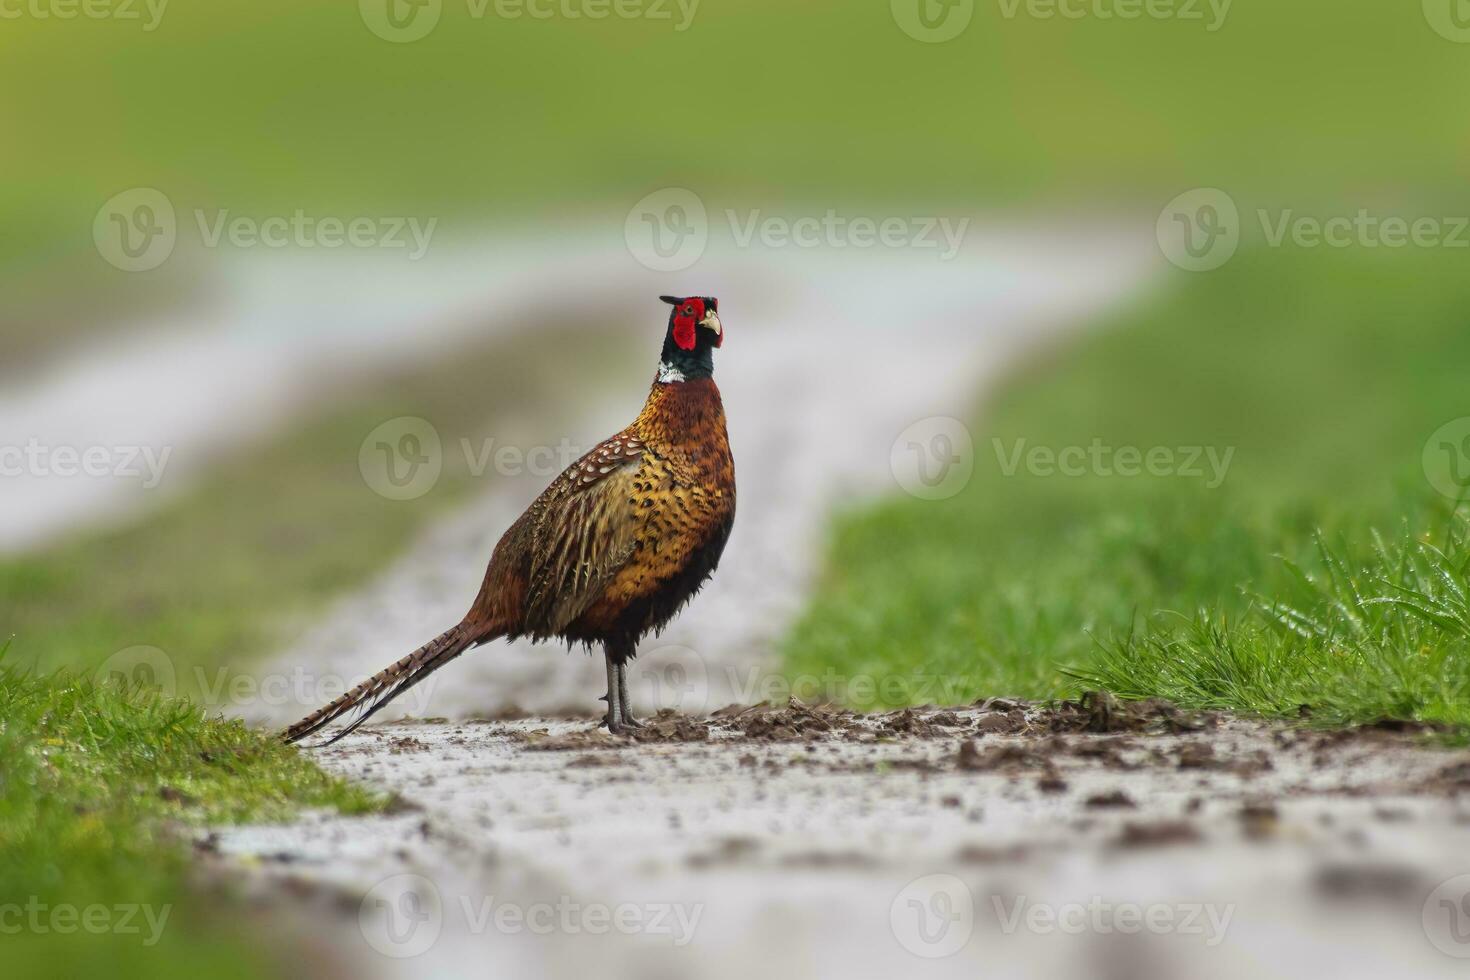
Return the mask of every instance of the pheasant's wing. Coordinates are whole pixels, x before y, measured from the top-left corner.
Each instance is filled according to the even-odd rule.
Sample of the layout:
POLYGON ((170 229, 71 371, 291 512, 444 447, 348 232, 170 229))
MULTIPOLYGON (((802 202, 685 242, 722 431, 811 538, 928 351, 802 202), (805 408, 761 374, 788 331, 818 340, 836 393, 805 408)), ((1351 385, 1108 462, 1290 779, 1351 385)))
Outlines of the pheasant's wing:
POLYGON ((539 635, 557 634, 583 614, 633 554, 636 519, 633 488, 646 448, 637 437, 622 432, 599 445, 561 475, 544 496, 533 532, 525 617, 528 630, 539 635))

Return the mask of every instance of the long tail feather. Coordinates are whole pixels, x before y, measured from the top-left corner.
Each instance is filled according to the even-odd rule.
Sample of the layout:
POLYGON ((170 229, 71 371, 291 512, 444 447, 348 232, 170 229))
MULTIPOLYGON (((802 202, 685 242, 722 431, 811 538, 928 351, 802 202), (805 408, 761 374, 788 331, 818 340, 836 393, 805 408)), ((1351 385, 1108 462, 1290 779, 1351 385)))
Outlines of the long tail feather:
POLYGON ((325 744, 331 744, 353 731, 383 707, 443 665, 454 659, 479 641, 467 624, 462 622, 285 730, 280 737, 288 743, 294 743, 312 734, 338 718, 356 709, 363 709, 361 714, 325 744))

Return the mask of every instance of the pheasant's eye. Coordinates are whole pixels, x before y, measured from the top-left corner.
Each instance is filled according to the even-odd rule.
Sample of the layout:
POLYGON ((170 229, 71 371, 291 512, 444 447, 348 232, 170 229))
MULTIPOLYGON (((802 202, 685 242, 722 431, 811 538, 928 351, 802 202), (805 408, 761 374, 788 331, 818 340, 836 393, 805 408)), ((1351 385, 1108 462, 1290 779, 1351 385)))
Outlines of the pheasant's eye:
POLYGON ((693 315, 693 310, 692 306, 685 306, 682 312, 686 315, 693 315))

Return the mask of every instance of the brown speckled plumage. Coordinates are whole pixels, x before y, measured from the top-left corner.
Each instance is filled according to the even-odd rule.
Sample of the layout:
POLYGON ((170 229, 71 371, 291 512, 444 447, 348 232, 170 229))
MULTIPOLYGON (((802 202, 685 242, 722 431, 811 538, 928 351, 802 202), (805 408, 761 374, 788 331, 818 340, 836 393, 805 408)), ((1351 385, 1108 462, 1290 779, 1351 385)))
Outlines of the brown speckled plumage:
POLYGON ((714 572, 733 524, 736 499, 734 472, 720 392, 709 374, 709 351, 724 335, 711 299, 694 349, 673 344, 675 317, 671 315, 661 374, 676 380, 655 380, 640 416, 624 430, 601 443, 562 473, 503 535, 493 552, 477 598, 465 618, 445 633, 287 730, 283 737, 294 742, 355 709, 365 710, 338 738, 434 670, 475 645, 504 636, 603 645, 609 662, 609 728, 636 727, 625 703, 618 718, 612 674, 635 655, 638 639, 663 627, 714 572))
POLYGON ((673 384, 655 383, 641 414, 628 428, 599 445, 562 474, 507 531, 495 550, 470 618, 490 634, 588 642, 633 642, 644 633, 661 628, 714 570, 733 521, 735 506, 734 476, 720 396, 712 378, 673 384))

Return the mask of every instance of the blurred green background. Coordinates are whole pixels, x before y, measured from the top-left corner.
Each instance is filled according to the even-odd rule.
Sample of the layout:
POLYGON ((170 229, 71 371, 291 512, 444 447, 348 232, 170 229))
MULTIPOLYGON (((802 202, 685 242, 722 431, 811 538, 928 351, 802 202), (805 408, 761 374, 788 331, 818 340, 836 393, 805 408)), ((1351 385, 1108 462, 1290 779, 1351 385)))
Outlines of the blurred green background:
POLYGON ((151 33, 138 21, 12 19, 0 34, 0 82, 11 95, 0 107, 4 256, 12 268, 76 259, 91 265, 89 225, 100 202, 128 186, 158 186, 183 205, 275 213, 303 207, 329 212, 428 213, 466 222, 598 205, 679 183, 721 201, 924 202, 949 207, 1021 201, 1155 201, 1162 190, 1218 185, 1243 194, 1458 194, 1470 167, 1470 141, 1462 109, 1468 50, 1437 35, 1414 4, 1236 1, 1217 31, 1205 20, 1122 20, 1007 17, 999 0, 975 5, 972 23, 950 42, 922 43, 901 32, 886 2, 703 0, 684 32, 671 20, 473 18, 465 1, 445 3, 437 27, 413 43, 389 43, 369 31, 353 2, 220 0, 209 5, 172 0, 151 33))

